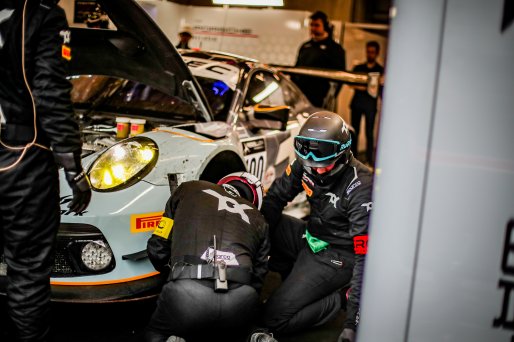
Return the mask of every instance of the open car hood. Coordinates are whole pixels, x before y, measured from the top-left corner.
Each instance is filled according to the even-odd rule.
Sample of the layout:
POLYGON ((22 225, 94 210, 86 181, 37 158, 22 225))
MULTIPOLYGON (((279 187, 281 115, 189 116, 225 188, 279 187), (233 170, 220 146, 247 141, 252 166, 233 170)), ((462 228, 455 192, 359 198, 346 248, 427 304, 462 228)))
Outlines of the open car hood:
POLYGON ((193 82, 193 77, 177 51, 157 25, 141 7, 134 0, 98 0, 102 7, 116 27, 116 30, 80 28, 71 27, 72 37, 71 43, 72 57, 70 64, 70 75, 105 75, 137 81, 153 87, 165 93, 187 99, 186 90, 182 85, 185 80, 193 82))

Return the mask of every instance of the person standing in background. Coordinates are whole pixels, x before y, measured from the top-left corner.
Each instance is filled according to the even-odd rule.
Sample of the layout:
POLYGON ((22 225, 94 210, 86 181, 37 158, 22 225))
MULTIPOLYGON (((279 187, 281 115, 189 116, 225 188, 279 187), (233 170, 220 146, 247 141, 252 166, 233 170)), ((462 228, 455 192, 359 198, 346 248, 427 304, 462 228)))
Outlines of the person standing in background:
MULTIPOLYGON (((355 92, 350 104, 351 114, 351 124, 355 131, 355 141, 352 145, 352 151, 355 157, 358 151, 358 140, 362 115, 365 115, 365 129, 367 146, 366 149, 367 162, 369 166, 374 166, 374 127, 377 110, 378 93, 375 98, 369 94, 366 86, 358 85, 353 85, 355 92)), ((378 42, 374 41, 370 41, 366 43, 366 63, 360 64, 355 66, 352 71, 356 73, 368 74, 375 73, 384 74, 384 67, 377 63, 377 59, 380 49, 378 42)))
MULTIPOLYGON (((311 40, 304 42, 300 48, 295 66, 298 67, 311 67, 325 69, 330 69, 344 71, 346 66, 345 53, 344 49, 338 43, 333 40, 332 31, 333 29, 328 20, 327 16, 324 12, 318 11, 310 15, 310 28, 311 40)), ((330 88, 330 81, 320 78, 305 76, 294 76, 292 79, 307 97, 314 106, 322 108, 330 88)))
POLYGON ((189 44, 189 42, 192 38, 193 37, 191 31, 189 27, 184 27, 178 35, 180 40, 178 44, 176 46, 177 49, 190 49, 189 44))

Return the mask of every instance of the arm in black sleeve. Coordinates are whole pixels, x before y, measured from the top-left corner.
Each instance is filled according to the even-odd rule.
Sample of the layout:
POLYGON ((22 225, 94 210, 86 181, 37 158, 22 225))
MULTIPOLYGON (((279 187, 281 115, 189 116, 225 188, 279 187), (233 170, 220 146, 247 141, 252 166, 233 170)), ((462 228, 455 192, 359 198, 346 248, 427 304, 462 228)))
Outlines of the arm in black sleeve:
POLYGON ((163 216, 158 228, 156 229, 147 243, 147 252, 150 260, 155 269, 160 272, 164 271, 168 265, 171 257, 172 225, 168 234, 160 234, 159 228, 170 223, 167 219, 173 220, 175 212, 180 200, 180 196, 183 186, 181 185, 176 190, 167 202, 163 216))
POLYGON ((262 230, 263 233, 261 239, 260 246, 254 261, 253 270, 253 276, 252 285, 257 291, 261 290, 266 274, 268 270, 268 259, 270 247, 268 224, 264 224, 264 228, 262 230))
POLYGON ((355 260, 351 282, 351 291, 349 296, 347 317, 343 327, 355 330, 359 319, 359 313, 360 299, 365 260, 365 256, 367 252, 367 246, 369 217, 372 206, 372 185, 371 176, 366 176, 361 179, 362 185, 355 190, 350 196, 349 203, 349 219, 351 223, 350 230, 350 236, 354 239, 355 260))
POLYGON ((295 63, 295 67, 303 66, 303 62, 304 63, 302 59, 302 55, 304 47, 303 46, 305 45, 301 44, 303 45, 299 48, 296 61, 295 63))
POLYGON ((293 200, 302 190, 301 182, 303 171, 303 167, 295 160, 292 164, 288 165, 283 175, 275 180, 266 195, 264 199, 261 211, 270 226, 272 230, 277 224, 281 217, 284 208, 288 202, 293 200))
POLYGON ((78 125, 75 119, 70 97, 71 85, 66 78, 68 71, 68 61, 63 57, 64 49, 69 48, 69 41, 70 34, 64 12, 60 7, 56 6, 49 11, 40 27, 38 45, 34 55, 35 65, 32 87, 36 105, 39 124, 47 137, 53 150, 61 153, 81 151, 81 143, 78 125))

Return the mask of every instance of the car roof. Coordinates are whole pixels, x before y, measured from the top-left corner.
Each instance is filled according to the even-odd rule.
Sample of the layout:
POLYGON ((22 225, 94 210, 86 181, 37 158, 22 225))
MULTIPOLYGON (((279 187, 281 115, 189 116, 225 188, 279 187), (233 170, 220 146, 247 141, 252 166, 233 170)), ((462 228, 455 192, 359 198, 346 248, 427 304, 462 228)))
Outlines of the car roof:
POLYGON ((224 81, 231 89, 235 89, 239 79, 241 70, 246 73, 255 68, 264 69, 273 72, 277 71, 269 65, 262 63, 257 60, 252 58, 230 53, 211 50, 185 49, 177 49, 195 77, 205 77, 213 79, 218 79, 224 81), (221 69, 226 68, 225 70, 216 70, 212 73, 207 71, 211 68, 215 68, 216 65, 221 66, 221 69), (202 65, 195 64, 195 61, 200 61, 202 65))

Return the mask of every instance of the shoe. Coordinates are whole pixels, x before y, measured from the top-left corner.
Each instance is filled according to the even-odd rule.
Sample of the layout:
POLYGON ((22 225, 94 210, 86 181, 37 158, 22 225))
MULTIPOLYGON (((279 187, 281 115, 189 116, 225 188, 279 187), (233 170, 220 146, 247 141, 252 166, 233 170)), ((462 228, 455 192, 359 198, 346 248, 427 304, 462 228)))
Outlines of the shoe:
POLYGON ((268 333, 260 332, 256 332, 251 335, 250 342, 278 342, 273 336, 272 334, 268 333))
POLYGON ((184 339, 180 337, 175 336, 171 336, 165 341, 168 342, 186 342, 185 339, 184 339))

